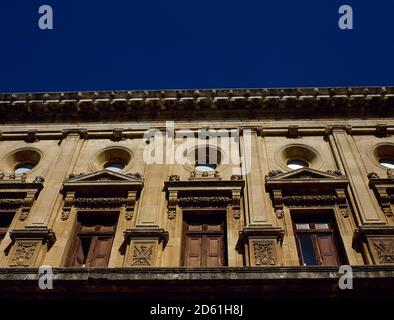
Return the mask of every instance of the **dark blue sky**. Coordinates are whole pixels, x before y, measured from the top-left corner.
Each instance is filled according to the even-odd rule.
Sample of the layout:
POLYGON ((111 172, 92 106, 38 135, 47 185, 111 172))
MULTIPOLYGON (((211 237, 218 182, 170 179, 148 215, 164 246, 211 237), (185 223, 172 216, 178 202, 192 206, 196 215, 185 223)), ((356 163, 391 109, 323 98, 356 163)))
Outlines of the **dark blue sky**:
POLYGON ((104 1, 82 0, 0 0, 0 31, 1 39, 0 62, 0 92, 102 90, 131 89, 159 89, 248 87, 343 86, 372 85, 394 85, 394 0, 291 0, 287 1, 241 0, 236 1, 200 0, 120 0, 104 1), (44 4, 52 5, 54 12, 54 31, 41 31, 38 27, 38 7, 44 4), (341 31, 338 27, 338 8, 344 4, 352 5, 354 12, 354 31, 341 31))

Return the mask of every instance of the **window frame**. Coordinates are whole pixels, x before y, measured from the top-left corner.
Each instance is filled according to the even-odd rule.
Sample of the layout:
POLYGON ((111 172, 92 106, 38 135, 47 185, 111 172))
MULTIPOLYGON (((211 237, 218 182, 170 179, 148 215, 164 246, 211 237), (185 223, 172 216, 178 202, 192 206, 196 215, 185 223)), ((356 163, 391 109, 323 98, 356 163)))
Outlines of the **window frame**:
MULTIPOLYGON (((207 209, 199 209, 191 210, 183 210, 181 250, 181 266, 187 267, 187 251, 187 236, 199 236, 203 238, 201 250, 203 252, 206 243, 205 239, 210 236, 222 236, 222 246, 221 250, 222 260, 222 266, 228 266, 228 258, 227 245, 228 241, 227 236, 227 210, 207 209), (207 226, 210 218, 215 216, 220 218, 217 219, 221 221, 221 230, 207 230, 207 226), (192 220, 200 218, 201 220, 202 230, 191 231, 187 228, 189 225, 187 219, 191 217, 192 220), (204 217, 208 217, 205 221, 204 217)), ((203 265, 200 266, 200 268, 208 268, 207 263, 207 254, 204 255, 206 256, 202 256, 203 265)))
POLYGON ((320 246, 318 242, 318 235, 331 235, 331 238, 335 253, 338 266, 342 264, 347 263, 347 259, 343 245, 340 232, 335 217, 334 210, 330 209, 315 209, 300 210, 291 210, 292 227, 297 248, 298 259, 301 266, 329 266, 322 263, 323 261, 320 246), (314 265, 305 265, 299 234, 311 234, 315 257, 318 264, 314 265), (308 224, 309 226, 323 223, 328 224, 329 228, 327 229, 319 229, 313 228, 301 230, 296 228, 296 224, 308 224))
POLYGON ((70 267, 74 267, 75 262, 79 244, 84 239, 90 238, 89 248, 86 257, 84 257, 85 265, 79 268, 83 268, 96 267, 90 265, 94 257, 94 253, 97 248, 99 238, 111 238, 111 248, 108 254, 108 258, 107 265, 110 258, 119 220, 119 211, 97 212, 98 213, 86 212, 81 211, 77 213, 76 229, 72 238, 72 244, 69 250, 66 266, 70 267), (115 220, 111 231, 101 230, 97 230, 97 226, 106 227, 98 221, 96 225, 94 230, 83 230, 84 226, 86 228, 79 219, 82 215, 84 219, 88 216, 91 216, 92 219, 99 219, 103 217, 108 216, 115 220))

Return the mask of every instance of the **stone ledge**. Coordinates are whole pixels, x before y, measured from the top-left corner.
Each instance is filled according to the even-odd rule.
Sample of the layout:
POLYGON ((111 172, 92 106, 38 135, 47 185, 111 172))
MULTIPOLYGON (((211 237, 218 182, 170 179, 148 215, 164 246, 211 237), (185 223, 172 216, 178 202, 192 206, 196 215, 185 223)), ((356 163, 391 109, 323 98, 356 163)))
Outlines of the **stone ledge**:
MULTIPOLYGON (((122 280, 180 280, 239 280, 273 280, 296 279, 304 280, 309 279, 336 279, 343 275, 338 273, 339 267, 333 266, 317 266, 303 267, 245 267, 235 268, 231 267, 209 268, 154 268, 156 267, 143 268, 53 268, 54 276, 54 280, 81 280, 85 281, 91 279, 122 280)), ((371 279, 376 278, 383 279, 385 278, 394 280, 394 265, 383 265, 375 266, 352 266, 353 270, 353 275, 355 279, 360 278, 371 279)), ((0 268, 0 281, 29 280, 34 281, 40 278, 39 270, 36 268, 0 268)))

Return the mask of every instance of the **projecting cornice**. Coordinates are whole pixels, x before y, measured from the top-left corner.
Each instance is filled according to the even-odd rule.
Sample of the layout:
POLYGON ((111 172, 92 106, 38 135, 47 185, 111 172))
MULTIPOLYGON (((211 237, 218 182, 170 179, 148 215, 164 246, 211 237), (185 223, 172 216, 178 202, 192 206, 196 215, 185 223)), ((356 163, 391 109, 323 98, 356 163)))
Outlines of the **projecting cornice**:
POLYGON ((285 118, 325 117, 330 118, 374 115, 388 117, 393 116, 394 87, 357 87, 353 88, 319 88, 253 89, 223 89, 147 91, 126 91, 51 93, 34 93, 0 94, 0 115, 3 122, 12 121, 59 121, 67 119, 78 119, 84 121, 124 119, 186 119, 211 116, 213 118, 239 119, 241 118, 254 119, 264 116, 285 118))

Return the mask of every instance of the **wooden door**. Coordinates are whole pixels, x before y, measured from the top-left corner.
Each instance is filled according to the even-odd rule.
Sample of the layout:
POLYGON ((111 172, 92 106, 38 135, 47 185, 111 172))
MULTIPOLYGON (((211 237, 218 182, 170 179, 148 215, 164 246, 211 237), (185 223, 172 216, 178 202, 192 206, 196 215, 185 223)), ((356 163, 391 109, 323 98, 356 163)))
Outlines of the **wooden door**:
POLYGON ((185 219, 184 230, 184 265, 190 267, 210 267, 225 266, 225 232, 224 215, 194 215, 185 219))

